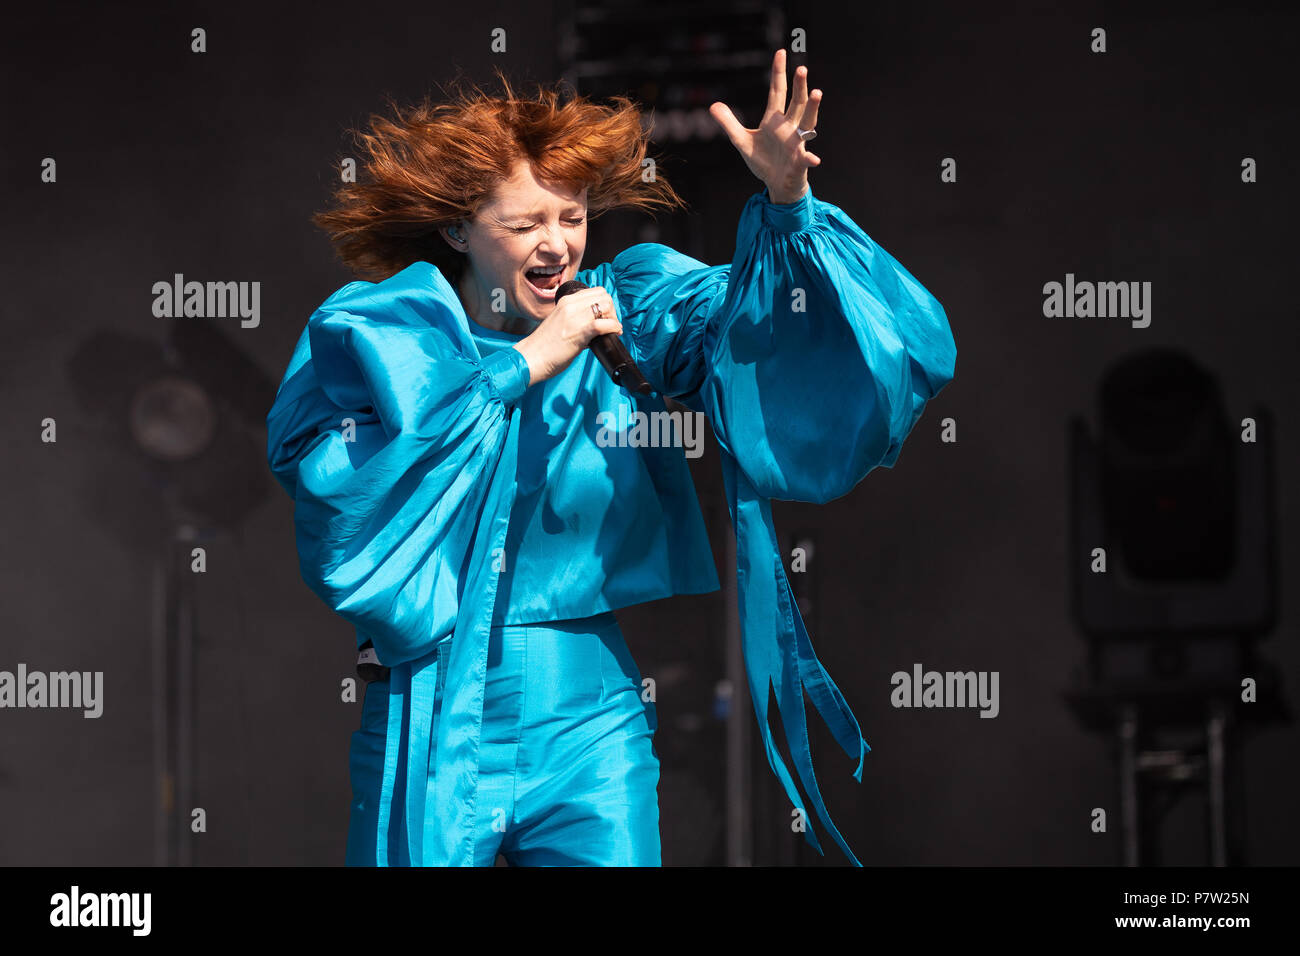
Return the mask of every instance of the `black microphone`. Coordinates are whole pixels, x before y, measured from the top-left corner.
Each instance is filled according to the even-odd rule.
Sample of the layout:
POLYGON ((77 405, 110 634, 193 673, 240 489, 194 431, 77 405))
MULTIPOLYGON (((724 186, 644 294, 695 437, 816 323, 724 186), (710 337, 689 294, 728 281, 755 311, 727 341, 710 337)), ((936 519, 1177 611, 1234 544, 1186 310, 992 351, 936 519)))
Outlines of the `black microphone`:
MULTIPOLYGON (((595 336, 588 346, 592 350, 615 384, 632 392, 648 395, 654 390, 639 371, 619 336, 613 333, 608 333, 595 336)), ((564 295, 588 288, 586 284, 574 279, 562 283, 556 290, 555 301, 557 305, 564 295)))

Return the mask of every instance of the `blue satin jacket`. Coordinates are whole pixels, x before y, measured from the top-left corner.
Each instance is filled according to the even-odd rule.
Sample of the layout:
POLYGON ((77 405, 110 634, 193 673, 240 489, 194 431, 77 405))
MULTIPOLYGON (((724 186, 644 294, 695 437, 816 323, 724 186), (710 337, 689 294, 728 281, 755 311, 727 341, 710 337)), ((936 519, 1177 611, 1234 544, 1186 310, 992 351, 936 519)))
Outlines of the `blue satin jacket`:
MULTIPOLYGON (((419 261, 380 283, 353 281, 332 294, 309 318, 267 419, 269 465, 295 503, 297 545, 303 578, 390 666, 390 707, 379 827, 393 825, 392 800, 403 800, 406 845, 413 865, 465 865, 472 860, 480 731, 490 626, 583 617, 674 594, 713 591, 719 586, 683 448, 600 441, 601 411, 664 411, 662 398, 634 396, 614 386, 589 351, 559 375, 533 388, 515 336, 487 331, 468 318, 453 288, 433 265, 419 261), (438 667, 448 668, 436 741, 431 739, 438 667), (438 646, 454 635, 447 655, 438 646)), ((861 774, 867 743, 842 695, 817 658, 792 597, 770 511, 770 498, 822 503, 845 494, 876 466, 891 467, 926 404, 954 376, 955 344, 941 304, 839 208, 807 194, 794 204, 773 205, 763 191, 745 203, 730 266, 708 266, 658 243, 638 244, 576 277, 612 293, 630 353, 655 390, 707 415, 720 447, 727 498, 737 538, 739 607, 748 682, 769 761, 795 808, 805 806, 768 727, 769 682, 774 690, 789 752, 819 821, 854 865, 859 862, 829 817, 813 774, 803 696, 805 691, 861 774)), ((805 838, 821 853, 812 825, 805 838)))

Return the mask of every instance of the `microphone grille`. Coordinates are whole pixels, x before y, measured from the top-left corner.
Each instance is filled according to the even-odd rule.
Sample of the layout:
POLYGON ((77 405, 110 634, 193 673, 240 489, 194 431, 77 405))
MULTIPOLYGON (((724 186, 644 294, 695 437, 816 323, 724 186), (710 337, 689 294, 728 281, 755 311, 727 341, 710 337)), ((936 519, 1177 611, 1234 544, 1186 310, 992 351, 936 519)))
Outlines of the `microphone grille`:
POLYGON ((556 291, 555 302, 558 303, 561 298, 568 294, 579 290, 588 288, 587 284, 575 279, 571 279, 561 284, 556 291))

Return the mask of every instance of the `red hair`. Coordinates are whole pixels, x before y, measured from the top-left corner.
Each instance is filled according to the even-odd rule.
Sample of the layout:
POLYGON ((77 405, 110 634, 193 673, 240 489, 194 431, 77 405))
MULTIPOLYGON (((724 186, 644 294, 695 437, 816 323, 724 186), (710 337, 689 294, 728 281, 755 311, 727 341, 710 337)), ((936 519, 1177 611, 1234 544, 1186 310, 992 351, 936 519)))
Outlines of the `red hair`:
POLYGON ((434 106, 428 98, 405 111, 389 98, 394 118, 371 115, 369 131, 352 131, 362 157, 357 184, 346 184, 335 192, 333 207, 312 217, 312 222, 327 232, 340 258, 360 277, 380 281, 416 261, 431 261, 455 285, 465 265, 465 256, 450 248, 436 230, 473 216, 511 174, 519 159, 529 160, 539 181, 577 191, 588 188, 588 220, 614 208, 685 207, 685 203, 657 173, 646 182, 641 171, 650 133, 642 126, 640 110, 626 97, 611 97, 611 106, 598 105, 576 94, 564 102, 558 91, 538 85, 535 98, 519 98, 498 68, 505 97, 490 96, 476 86, 468 93, 459 90, 449 101, 434 106))

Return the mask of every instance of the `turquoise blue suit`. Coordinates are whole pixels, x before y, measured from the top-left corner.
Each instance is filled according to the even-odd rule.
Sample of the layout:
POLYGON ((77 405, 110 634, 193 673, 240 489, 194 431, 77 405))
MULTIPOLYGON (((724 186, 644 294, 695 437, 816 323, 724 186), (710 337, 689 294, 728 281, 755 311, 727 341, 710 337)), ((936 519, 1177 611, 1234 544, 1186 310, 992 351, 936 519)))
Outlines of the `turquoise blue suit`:
MULTIPOLYGON (((453 288, 433 265, 419 261, 380 283, 351 282, 332 294, 308 320, 267 419, 269 465, 293 499, 300 568, 308 585, 372 644, 391 678, 370 686, 352 760, 354 796, 348 863, 432 865, 488 865, 498 845, 522 862, 659 863, 652 711, 610 611, 645 601, 719 587, 683 448, 601 441, 601 411, 664 411, 662 398, 634 396, 614 386, 589 350, 554 378, 533 387, 515 336, 486 330, 467 317, 453 288)), ((805 839, 821 853, 812 816, 855 865, 857 859, 829 817, 812 769, 803 696, 806 692, 861 776, 867 744, 843 696, 817 659, 790 592, 768 500, 824 502, 846 494, 875 466, 891 467, 926 404, 954 375, 955 345, 944 311, 934 297, 839 208, 807 194, 792 205, 775 205, 758 192, 743 207, 732 264, 711 267, 655 242, 638 244, 576 277, 610 291, 630 354, 655 390, 707 415, 720 448, 727 498, 737 538, 740 619, 748 681, 767 755, 791 802, 809 821, 805 839), (789 752, 813 811, 809 813, 768 727, 768 684, 774 689, 789 752)))

